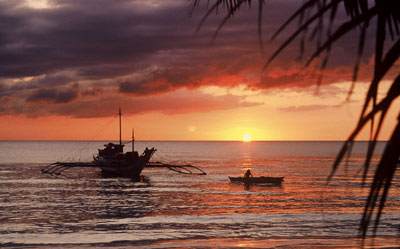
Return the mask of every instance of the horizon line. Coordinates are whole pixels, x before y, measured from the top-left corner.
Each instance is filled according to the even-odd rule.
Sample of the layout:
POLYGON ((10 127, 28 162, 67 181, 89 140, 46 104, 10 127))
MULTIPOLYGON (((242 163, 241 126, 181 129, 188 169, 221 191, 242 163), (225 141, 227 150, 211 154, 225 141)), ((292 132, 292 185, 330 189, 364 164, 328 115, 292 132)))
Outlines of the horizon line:
MULTIPOLYGON (((258 142, 346 142, 346 140, 254 140, 250 141, 236 140, 162 140, 164 139, 157 140, 152 139, 148 140, 135 140, 135 142, 241 142, 245 143, 258 142)), ((43 139, 45 140, 37 139, 31 139, 33 140, 25 139, 21 140, 17 139, 13 140, 14 139, 0 139, 0 142, 108 142, 106 141, 115 142, 119 142, 119 140, 102 140, 68 139, 59 139, 61 140, 53 139, 43 139)), ((353 142, 368 142, 372 140, 357 140, 353 142)), ((377 140, 377 142, 386 142, 389 140, 377 140)), ((124 142, 131 142, 131 140, 121 140, 124 142)))

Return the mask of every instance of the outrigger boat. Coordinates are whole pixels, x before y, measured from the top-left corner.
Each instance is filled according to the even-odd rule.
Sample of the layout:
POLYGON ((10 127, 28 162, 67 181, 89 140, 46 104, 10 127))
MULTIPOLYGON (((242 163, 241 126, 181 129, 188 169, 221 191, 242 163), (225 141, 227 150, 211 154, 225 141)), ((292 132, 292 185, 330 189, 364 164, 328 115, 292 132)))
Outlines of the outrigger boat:
POLYGON ((254 184, 261 184, 280 185, 283 181, 284 177, 268 177, 262 176, 260 177, 229 177, 230 181, 233 182, 239 183, 243 183, 247 185, 254 184))
POLYGON ((97 155, 93 157, 93 162, 58 162, 50 164, 41 169, 42 173, 53 175, 58 175, 62 172, 70 168, 77 167, 81 167, 100 168, 103 175, 113 176, 111 175, 130 178, 140 178, 141 171, 145 168, 167 168, 178 173, 189 174, 206 175, 206 173, 201 169, 190 164, 182 165, 169 164, 160 162, 150 162, 150 160, 156 151, 156 148, 145 148, 144 152, 140 155, 137 151, 134 150, 134 134, 132 130, 132 151, 124 153, 123 148, 124 148, 121 137, 121 110, 119 107, 119 144, 111 143, 105 144, 105 149, 99 149, 97 155))
POLYGON ((102 171, 102 173, 108 174, 112 174, 121 176, 126 177, 138 177, 146 165, 149 161, 156 150, 155 148, 147 149, 139 156, 137 151, 128 152, 124 153, 122 144, 116 144, 110 143, 106 144, 104 149, 99 149, 99 154, 93 158, 95 160, 93 161, 102 171))
POLYGON ((144 168, 149 162, 156 150, 154 147, 150 149, 146 148, 143 153, 139 156, 138 152, 134 150, 134 134, 132 130, 132 151, 124 153, 123 150, 124 145, 122 144, 121 133, 121 109, 119 109, 119 127, 120 133, 119 140, 119 144, 109 143, 104 145, 106 148, 98 150, 98 155, 93 157, 94 161, 93 161, 97 166, 101 168, 103 174, 109 174, 121 176, 126 177, 139 177, 139 176, 144 168))

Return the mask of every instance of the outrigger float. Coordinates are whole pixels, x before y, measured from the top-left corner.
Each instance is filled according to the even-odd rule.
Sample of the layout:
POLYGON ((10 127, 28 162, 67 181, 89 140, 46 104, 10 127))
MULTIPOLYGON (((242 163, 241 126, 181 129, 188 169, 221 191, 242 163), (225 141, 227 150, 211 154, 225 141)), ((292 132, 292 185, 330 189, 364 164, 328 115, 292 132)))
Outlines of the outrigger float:
POLYGON ((41 172, 52 175, 58 175, 67 169, 79 167, 94 168, 100 168, 103 174, 108 175, 113 175, 121 177, 134 178, 139 178, 141 173, 144 168, 165 168, 179 173, 186 174, 207 175, 202 169, 189 164, 183 165, 178 165, 159 162, 151 162, 150 160, 156 151, 156 148, 146 148, 141 155, 136 151, 134 149, 134 134, 132 131, 132 151, 124 153, 123 150, 124 145, 122 144, 121 133, 121 109, 119 109, 119 144, 109 143, 104 145, 105 149, 99 149, 97 155, 93 157, 93 162, 56 162, 48 165, 41 169, 41 172))

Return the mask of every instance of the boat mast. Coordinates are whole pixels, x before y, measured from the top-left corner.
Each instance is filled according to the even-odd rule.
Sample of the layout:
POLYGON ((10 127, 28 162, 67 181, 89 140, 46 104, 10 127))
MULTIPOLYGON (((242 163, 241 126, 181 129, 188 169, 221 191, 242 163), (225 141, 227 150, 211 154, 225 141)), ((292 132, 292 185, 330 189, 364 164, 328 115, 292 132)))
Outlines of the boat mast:
POLYGON ((119 145, 122 145, 121 130, 121 114, 122 116, 121 112, 121 108, 119 106, 119 145))
POLYGON ((134 137, 134 129, 132 129, 132 152, 134 152, 134 140, 135 142, 134 137))

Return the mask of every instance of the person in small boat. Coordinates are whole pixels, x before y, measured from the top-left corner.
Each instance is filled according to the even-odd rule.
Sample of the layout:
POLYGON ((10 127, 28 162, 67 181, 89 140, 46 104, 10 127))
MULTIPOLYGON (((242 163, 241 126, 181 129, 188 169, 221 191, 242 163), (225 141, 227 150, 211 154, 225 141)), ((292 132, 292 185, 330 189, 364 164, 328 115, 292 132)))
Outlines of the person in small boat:
POLYGON ((244 175, 244 178, 249 178, 254 176, 252 174, 249 168, 244 175))

